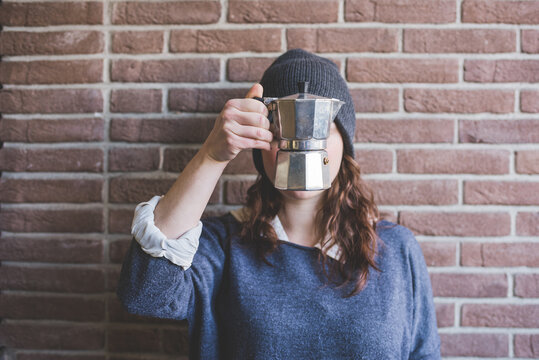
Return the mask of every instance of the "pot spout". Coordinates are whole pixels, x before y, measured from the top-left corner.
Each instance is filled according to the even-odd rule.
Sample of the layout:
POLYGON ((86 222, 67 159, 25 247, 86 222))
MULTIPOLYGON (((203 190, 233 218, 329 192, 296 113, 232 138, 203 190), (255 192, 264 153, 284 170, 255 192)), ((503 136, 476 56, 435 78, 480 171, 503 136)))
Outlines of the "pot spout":
POLYGON ((334 100, 332 108, 331 119, 331 121, 333 121, 338 113, 340 109, 345 103, 345 102, 338 100, 334 100))

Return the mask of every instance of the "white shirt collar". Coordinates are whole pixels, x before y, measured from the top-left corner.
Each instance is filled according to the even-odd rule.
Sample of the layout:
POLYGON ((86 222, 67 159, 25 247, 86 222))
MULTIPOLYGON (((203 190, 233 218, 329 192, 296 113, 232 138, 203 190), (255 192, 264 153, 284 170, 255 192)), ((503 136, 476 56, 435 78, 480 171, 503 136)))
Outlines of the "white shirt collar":
MULTIPOLYGON (((272 220, 271 224, 273 227, 279 240, 287 242, 291 242, 290 241, 278 216, 277 216, 272 220)), ((340 252, 340 248, 338 244, 334 244, 334 245, 327 249, 326 255, 338 261, 340 252)), ((241 222, 245 219, 245 215, 246 208, 242 208, 237 210, 232 210, 231 213, 237 220, 241 222)), ((315 245, 316 248, 321 249, 320 242, 315 245)))

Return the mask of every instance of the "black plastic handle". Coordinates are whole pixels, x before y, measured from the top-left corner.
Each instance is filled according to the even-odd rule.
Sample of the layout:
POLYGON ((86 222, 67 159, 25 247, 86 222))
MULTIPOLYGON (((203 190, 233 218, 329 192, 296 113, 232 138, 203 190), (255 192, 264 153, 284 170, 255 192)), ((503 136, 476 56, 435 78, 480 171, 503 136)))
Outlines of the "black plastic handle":
MULTIPOLYGON (((268 119, 271 125, 272 122, 273 124, 273 113, 270 109, 268 116, 268 119)), ((258 97, 254 97, 252 98, 261 102, 266 106, 267 106, 264 100, 264 98, 258 97)))

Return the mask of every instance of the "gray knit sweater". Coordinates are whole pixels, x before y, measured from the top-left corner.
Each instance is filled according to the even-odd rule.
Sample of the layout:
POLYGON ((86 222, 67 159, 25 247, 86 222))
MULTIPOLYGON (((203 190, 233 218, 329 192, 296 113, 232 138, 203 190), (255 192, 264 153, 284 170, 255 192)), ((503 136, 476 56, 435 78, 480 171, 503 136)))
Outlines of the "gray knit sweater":
POLYGON ((440 340, 438 335, 430 281, 420 247, 412 233, 404 227, 385 221, 378 222, 377 231, 384 244, 379 248, 378 262, 381 272, 371 271, 367 286, 358 295, 348 298, 342 297, 343 292, 325 285, 318 260, 319 249, 281 241, 277 250, 268 257, 273 266, 269 266, 258 259, 252 246, 240 245, 237 235, 241 224, 230 214, 204 220, 200 243, 190 268, 185 270, 163 257, 152 257, 143 251, 134 239, 123 266, 117 295, 129 312, 138 314, 173 319, 187 319, 189 324, 190 359, 440 359, 440 340))

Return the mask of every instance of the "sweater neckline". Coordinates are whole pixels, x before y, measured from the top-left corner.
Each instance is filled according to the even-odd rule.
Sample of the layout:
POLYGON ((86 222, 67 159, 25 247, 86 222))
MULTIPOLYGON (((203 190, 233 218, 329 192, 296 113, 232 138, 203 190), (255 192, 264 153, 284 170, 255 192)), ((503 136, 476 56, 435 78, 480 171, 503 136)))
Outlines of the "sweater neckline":
MULTIPOLYGON (((299 244, 290 241, 277 214, 271 222, 277 236, 280 241, 304 249, 311 249, 309 250, 317 249, 322 250, 322 247, 319 242, 312 247, 299 244)), ((341 250, 339 244, 335 244, 327 248, 326 252, 327 256, 332 258, 338 261, 341 250)), ((231 210, 230 213, 238 222, 242 222, 246 218, 248 209, 244 207, 237 210, 231 210)))

